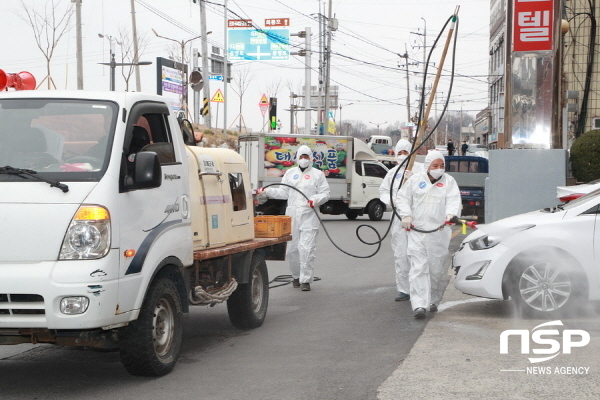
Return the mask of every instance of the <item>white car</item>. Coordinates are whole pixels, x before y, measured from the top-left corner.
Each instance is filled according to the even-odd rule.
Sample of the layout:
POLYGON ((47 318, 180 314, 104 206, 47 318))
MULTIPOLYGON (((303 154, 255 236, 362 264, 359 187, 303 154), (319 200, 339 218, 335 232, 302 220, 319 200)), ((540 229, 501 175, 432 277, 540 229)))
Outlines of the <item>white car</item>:
POLYGON ((455 287, 466 294, 495 299, 512 299, 523 315, 544 318, 555 318, 583 304, 588 300, 600 300, 600 269, 597 261, 600 257, 600 189, 589 194, 556 207, 518 215, 480 226, 477 230, 465 238, 452 259, 452 266, 457 271, 455 287))
POLYGON ((557 186, 557 198, 562 202, 567 202, 573 200, 600 188, 600 179, 585 184, 566 186, 557 186))

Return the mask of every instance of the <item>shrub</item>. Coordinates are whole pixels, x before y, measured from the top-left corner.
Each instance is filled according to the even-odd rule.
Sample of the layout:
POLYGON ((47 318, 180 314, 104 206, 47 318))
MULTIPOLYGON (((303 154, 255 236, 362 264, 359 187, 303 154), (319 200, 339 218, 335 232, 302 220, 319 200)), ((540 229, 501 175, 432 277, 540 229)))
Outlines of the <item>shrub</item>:
POLYGON ((570 157, 572 172, 577 181, 586 183, 600 178, 600 130, 592 130, 585 133, 575 140, 570 150, 570 157))

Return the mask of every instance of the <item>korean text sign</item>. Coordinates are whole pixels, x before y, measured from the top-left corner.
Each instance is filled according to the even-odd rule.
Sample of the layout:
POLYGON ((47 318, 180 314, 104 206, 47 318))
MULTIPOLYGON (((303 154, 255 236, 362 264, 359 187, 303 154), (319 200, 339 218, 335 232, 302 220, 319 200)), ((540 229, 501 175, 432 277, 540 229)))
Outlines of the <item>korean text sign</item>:
POLYGON ((296 165, 296 152, 301 145, 307 145, 313 152, 313 167, 319 169, 329 178, 333 178, 346 179, 346 173, 348 146, 347 140, 343 139, 334 139, 322 140, 318 138, 292 135, 288 136, 266 136, 264 147, 264 165, 265 169, 264 174, 265 177, 282 177, 286 171, 296 165))
POLYGON ((513 33, 513 52, 528 51, 545 51, 553 49, 554 13, 554 0, 514 0, 513 33))

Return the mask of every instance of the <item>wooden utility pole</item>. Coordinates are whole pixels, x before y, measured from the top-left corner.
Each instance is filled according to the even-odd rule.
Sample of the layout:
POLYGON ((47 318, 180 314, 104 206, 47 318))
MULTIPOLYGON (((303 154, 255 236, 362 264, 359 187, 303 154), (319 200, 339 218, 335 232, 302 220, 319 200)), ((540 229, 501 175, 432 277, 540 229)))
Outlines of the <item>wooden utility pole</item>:
MULTIPOLYGON (((458 13, 460 6, 457 6, 455 12, 452 17, 452 23, 450 27, 436 75, 432 89, 429 97, 424 115, 420 123, 415 143, 420 145, 426 128, 430 110, 433 103, 443 67, 448 50, 455 27, 458 13)), ((416 157, 414 153, 410 158, 407 169, 411 170, 414 164, 416 157)))

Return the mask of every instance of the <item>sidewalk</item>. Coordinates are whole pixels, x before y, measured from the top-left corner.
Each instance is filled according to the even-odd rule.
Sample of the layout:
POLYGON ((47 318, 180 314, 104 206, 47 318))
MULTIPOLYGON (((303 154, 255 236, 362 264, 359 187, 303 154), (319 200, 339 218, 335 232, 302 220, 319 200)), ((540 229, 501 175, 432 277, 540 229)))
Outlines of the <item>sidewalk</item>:
MULTIPOLYGON (((531 343, 530 354, 520 354, 520 339, 514 335, 509 339, 508 354, 500 354, 500 333, 508 329, 520 329, 529 330, 546 321, 517 319, 512 316, 510 302, 477 298, 463 294, 454 288, 454 277, 451 278, 437 313, 431 318, 424 331, 405 360, 378 389, 378 400, 419 399, 548 399, 553 398, 576 399, 598 399, 600 391, 600 319, 597 313, 592 311, 583 316, 562 320, 565 329, 579 329, 587 331, 590 336, 590 342, 586 347, 573 348, 571 354, 563 354, 561 348, 558 355, 549 361, 530 364, 528 357, 541 357, 555 354, 534 354, 533 350, 550 349, 549 345, 531 343)), ((550 335, 543 338, 552 338, 562 343, 562 335, 550 335)), ((562 329, 554 326, 539 329, 562 329)), ((572 341, 580 341, 581 337, 574 337, 572 341)))

